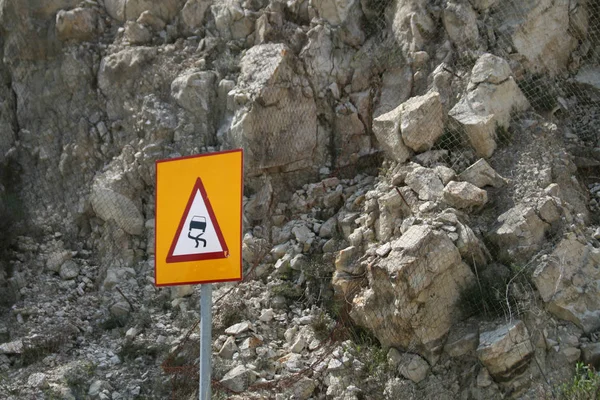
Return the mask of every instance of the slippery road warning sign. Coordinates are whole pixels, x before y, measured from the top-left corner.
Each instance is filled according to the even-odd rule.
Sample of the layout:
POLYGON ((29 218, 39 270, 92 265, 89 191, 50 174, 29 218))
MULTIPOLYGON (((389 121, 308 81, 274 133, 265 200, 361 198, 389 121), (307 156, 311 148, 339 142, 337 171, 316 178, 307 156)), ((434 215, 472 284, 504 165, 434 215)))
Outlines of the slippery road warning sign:
POLYGON ((243 150, 234 150, 156 161, 155 282, 157 286, 241 280, 242 191, 243 187, 243 150))
POLYGON ((207 197, 201 178, 198 178, 189 199, 177 230, 175 234, 168 254, 166 259, 167 263, 189 261, 208 260, 220 258, 224 258, 228 256, 228 249, 210 203, 207 197))

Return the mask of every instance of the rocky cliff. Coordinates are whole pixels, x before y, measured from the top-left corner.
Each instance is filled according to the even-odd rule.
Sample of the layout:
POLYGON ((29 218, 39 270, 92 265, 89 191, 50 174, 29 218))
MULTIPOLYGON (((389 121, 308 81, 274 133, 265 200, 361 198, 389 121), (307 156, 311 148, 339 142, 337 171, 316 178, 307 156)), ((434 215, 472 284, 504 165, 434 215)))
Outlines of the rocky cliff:
POLYGON ((215 285, 214 392, 218 398, 370 399, 423 398, 539 398, 555 394, 578 360, 598 364, 600 318, 600 122, 597 102, 600 95, 600 3, 596 0, 529 0, 518 2, 487 0, 0 0, 0 338, 0 395, 6 399, 37 398, 114 399, 194 397, 198 291, 192 287, 157 289, 153 284, 155 160, 243 147, 245 164, 243 257, 245 277, 243 283, 215 285))

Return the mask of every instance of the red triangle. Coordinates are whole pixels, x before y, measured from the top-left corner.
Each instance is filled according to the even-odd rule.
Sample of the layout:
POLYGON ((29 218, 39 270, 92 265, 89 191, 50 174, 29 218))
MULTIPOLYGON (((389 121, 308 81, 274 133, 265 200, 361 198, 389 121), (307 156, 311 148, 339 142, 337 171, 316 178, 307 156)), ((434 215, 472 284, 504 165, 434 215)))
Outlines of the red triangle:
POLYGON ((174 237, 166 258, 167 263, 187 262, 192 261, 207 260, 225 258, 229 256, 229 252, 215 215, 200 177, 198 177, 190 196, 174 237), (183 229, 196 195, 196 193, 199 191, 213 226, 221 247, 222 251, 176 255, 173 254, 183 229))

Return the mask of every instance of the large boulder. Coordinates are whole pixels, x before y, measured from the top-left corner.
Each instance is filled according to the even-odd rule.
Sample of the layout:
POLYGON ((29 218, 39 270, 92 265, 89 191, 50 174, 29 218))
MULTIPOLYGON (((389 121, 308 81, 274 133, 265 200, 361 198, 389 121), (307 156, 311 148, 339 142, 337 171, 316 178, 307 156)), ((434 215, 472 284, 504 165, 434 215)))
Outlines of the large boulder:
POLYGON ((346 102, 336 106, 335 111, 333 136, 335 148, 339 149, 337 155, 337 162, 338 166, 345 166, 356 162, 359 157, 367 155, 372 151, 371 138, 368 134, 365 126, 362 121, 357 109, 351 102, 346 102))
POLYGON ((381 147, 385 152, 388 157, 400 163, 405 162, 411 156, 411 151, 407 148, 402 139, 400 130, 402 110, 401 105, 391 111, 379 116, 373 120, 372 129, 381 147))
POLYGON ((487 186, 492 186, 498 188, 504 186, 507 180, 500 175, 483 159, 480 159, 470 166, 464 171, 459 174, 458 178, 463 181, 470 183, 480 188, 487 186))
POLYGON ((181 11, 181 20, 187 30, 192 31, 201 27, 204 21, 207 10, 213 1, 209 0, 187 0, 181 11))
POLYGON ((471 209, 481 207, 486 204, 488 199, 487 192, 467 182, 459 182, 451 181, 444 187, 443 194, 444 200, 452 207, 460 209, 471 209))
POLYGON ((126 162, 130 157, 132 150, 131 146, 126 146, 120 156, 115 158, 103 173, 97 175, 93 182, 89 200, 93 211, 101 220, 114 223, 119 228, 131 235, 141 235, 143 231, 145 222, 141 210, 140 192, 144 184, 136 169, 134 163, 130 164, 126 162))
POLYGON ((431 200, 437 200, 441 198, 443 194, 444 186, 438 174, 432 169, 418 166, 406 175, 405 182, 407 186, 408 186, 417 193, 420 200, 428 201, 431 200))
POLYGON ((201 126, 202 133, 214 133, 216 122, 216 117, 214 113, 216 102, 216 89, 217 85, 216 74, 211 71, 187 71, 175 79, 171 85, 171 95, 176 101, 179 106, 190 112, 195 118, 201 126))
POLYGON ((340 26, 341 30, 341 38, 349 44, 358 47, 365 41, 365 33, 361 30, 363 14, 361 7, 360 0, 310 0, 310 6, 315 9, 318 15, 330 24, 334 26, 340 26))
POLYGON ((237 88, 228 94, 238 104, 226 141, 233 147, 243 147, 245 151, 245 165, 250 175, 256 175, 270 168, 281 168, 284 172, 313 167, 313 155, 317 146, 317 112, 313 94, 301 65, 284 44, 265 44, 252 47, 241 60, 241 73, 237 88))
POLYGON ((558 244, 550 256, 535 269, 533 276, 533 281, 549 311, 557 317, 574 323, 580 327, 587 333, 594 332, 600 328, 600 268, 600 250, 578 239, 575 234, 571 233, 558 244))
POLYGON ((393 110, 405 101, 409 99, 412 91, 413 75, 412 69, 407 65, 395 68, 385 71, 382 76, 381 89, 381 93, 377 104, 374 111, 374 117, 378 117, 393 110))
POLYGON ((495 226, 488 236, 497 247, 499 258, 504 262, 524 265, 532 255, 539 251, 544 240, 546 231, 550 229, 551 225, 541 219, 536 211, 535 207, 523 204, 519 204, 499 216, 495 226))
POLYGON ((477 349, 478 358, 493 377, 500 381, 505 381, 522 371, 528 364, 532 357, 534 352, 534 348, 532 344, 525 324, 521 320, 516 320, 501 326, 494 330, 482 332, 479 339, 480 344, 477 349))
POLYGON ((252 13, 247 13, 242 7, 239 1, 235 0, 222 0, 214 2, 210 9, 213 16, 216 27, 221 37, 226 40, 244 39, 254 31, 256 18, 252 13))
POLYGON ((449 115, 462 126, 473 148, 479 157, 489 158, 496 149, 496 132, 497 128, 508 129, 512 113, 524 111, 529 108, 529 103, 511 75, 511 70, 506 61, 496 56, 489 54, 484 54, 477 61, 473 69, 468 92, 451 110, 449 115))
POLYGON ((403 53, 407 55, 424 49, 426 41, 434 36, 437 30, 437 25, 428 12, 426 2, 419 0, 406 0, 404 1, 395 1, 388 11, 391 15, 387 16, 391 19, 391 29, 397 43, 401 44, 403 53))
POLYGON ((578 40, 573 35, 572 23, 576 14, 580 17, 586 15, 570 9, 572 3, 568 0, 540 0, 542 1, 514 3, 517 8, 516 12, 511 13, 511 20, 504 22, 506 27, 511 26, 517 27, 512 34, 512 41, 518 53, 522 54, 527 59, 527 68, 532 71, 556 75, 565 70, 570 59, 571 53, 578 45, 578 40), (518 17, 515 22, 513 15, 518 17))
POLYGON ((459 2, 449 1, 443 11, 442 18, 445 30, 452 41, 458 48, 473 47, 477 47, 479 36, 479 31, 477 25, 477 14, 468 2, 459 2))
POLYGON ((352 300, 351 316, 358 324, 371 330, 383 345, 416 352, 431 362, 436 360, 450 328, 460 315, 457 305, 462 288, 472 282, 474 277, 469 267, 462 261, 459 251, 445 233, 436 231, 426 226, 415 225, 411 227, 398 239, 391 243, 392 250, 387 257, 372 264, 368 271, 368 286, 362 289, 352 300))
POLYGON ((105 221, 113 221, 122 229, 126 232, 133 235, 139 235, 143 232, 144 222, 143 216, 133 201, 129 198, 109 188, 98 185, 94 185, 91 193, 90 200, 93 210, 99 218, 105 221))
POLYGON ((430 149, 443 132, 445 116, 439 93, 431 91, 425 95, 413 97, 401 105, 401 124, 400 128, 403 141, 406 146, 417 152, 422 152, 430 149))

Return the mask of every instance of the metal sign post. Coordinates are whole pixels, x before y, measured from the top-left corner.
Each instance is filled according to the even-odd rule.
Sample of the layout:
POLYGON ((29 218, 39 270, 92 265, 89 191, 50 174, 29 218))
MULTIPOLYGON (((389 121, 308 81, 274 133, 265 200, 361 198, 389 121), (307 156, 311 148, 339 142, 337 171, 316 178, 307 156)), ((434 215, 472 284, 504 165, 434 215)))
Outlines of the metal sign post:
POLYGON ((212 300, 212 284, 201 284, 200 315, 200 349, 199 372, 199 400, 211 400, 211 359, 212 349, 211 328, 212 318, 211 314, 212 300))

